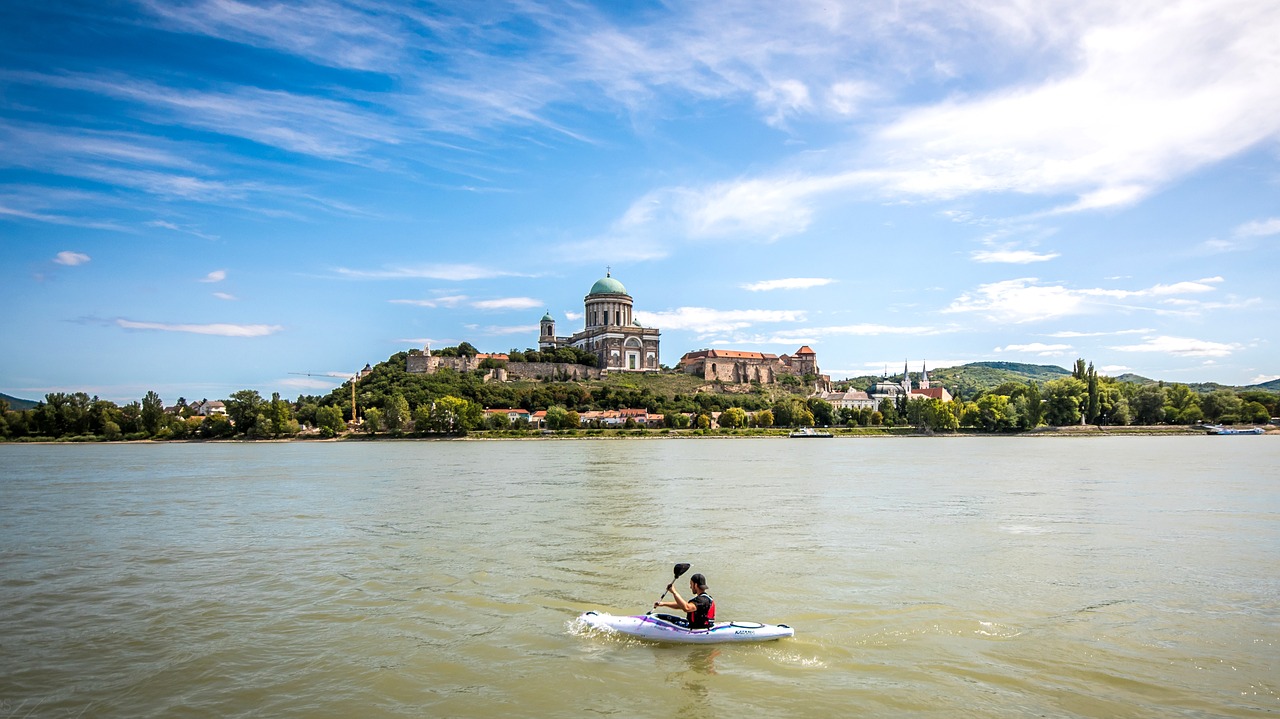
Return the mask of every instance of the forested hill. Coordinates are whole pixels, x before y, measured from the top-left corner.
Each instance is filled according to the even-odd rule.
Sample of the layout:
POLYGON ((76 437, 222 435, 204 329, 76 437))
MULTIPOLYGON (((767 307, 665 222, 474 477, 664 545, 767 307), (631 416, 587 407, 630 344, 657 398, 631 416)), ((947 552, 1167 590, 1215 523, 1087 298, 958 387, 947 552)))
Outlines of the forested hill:
MULTIPOLYGON (((931 384, 935 386, 943 386, 953 393, 957 391, 967 400, 971 400, 980 393, 989 391, 1007 383, 1024 384, 1032 380, 1041 383, 1072 375, 1069 370, 1056 365, 1040 365, 1006 362, 977 362, 959 366, 928 370, 931 384)), ((1211 382, 1197 383, 1182 383, 1198 394, 1205 394, 1218 390, 1244 391, 1253 390, 1280 392, 1280 379, 1259 384, 1246 386, 1231 386, 1211 382)), ((1117 381, 1137 385, 1158 384, 1158 380, 1130 373, 1126 373, 1115 377, 1117 381)), ((852 387, 864 389, 880 379, 879 377, 859 377, 849 379, 852 387)), ((911 372, 913 383, 918 383, 920 377, 918 372, 911 372)), ((901 376, 896 373, 890 377, 895 379, 901 376)))
MULTIPOLYGON (((932 386, 943 386, 967 399, 971 399, 982 392, 988 391, 1006 383, 1026 384, 1030 379, 1041 383, 1070 375, 1070 371, 1055 365, 1037 365, 1007 362, 978 362, 960 366, 928 370, 932 386)), ((851 379, 852 386, 864 389, 881 378, 875 377, 860 377, 851 379)), ((913 383, 918 383, 920 378, 919 372, 911 372, 913 383)), ((899 374, 891 376, 897 379, 899 374)))
POLYGON ((20 399, 0 392, 0 401, 8 403, 10 410, 19 411, 31 409, 35 408, 38 403, 36 401, 20 399))
POLYGON ((1070 371, 1055 365, 1040 365, 1006 362, 978 362, 955 367, 943 368, 929 371, 931 384, 946 386, 952 392, 959 390, 960 395, 970 399, 980 392, 986 391, 1010 382, 1021 384, 1033 380, 1041 383, 1071 375, 1070 371))

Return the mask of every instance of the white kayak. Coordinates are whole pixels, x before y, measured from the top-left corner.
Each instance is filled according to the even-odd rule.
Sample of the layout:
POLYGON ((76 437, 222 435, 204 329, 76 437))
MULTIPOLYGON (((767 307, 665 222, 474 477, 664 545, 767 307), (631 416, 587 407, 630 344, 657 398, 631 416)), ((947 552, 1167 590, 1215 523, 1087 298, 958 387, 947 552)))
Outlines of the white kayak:
POLYGON ((774 625, 751 622, 732 621, 716 622, 708 629, 689 629, 683 619, 666 614, 630 616, 617 616, 589 611, 580 616, 579 620, 592 628, 609 630, 644 639, 661 642, 703 644, 770 641, 794 636, 794 629, 784 624, 774 625))

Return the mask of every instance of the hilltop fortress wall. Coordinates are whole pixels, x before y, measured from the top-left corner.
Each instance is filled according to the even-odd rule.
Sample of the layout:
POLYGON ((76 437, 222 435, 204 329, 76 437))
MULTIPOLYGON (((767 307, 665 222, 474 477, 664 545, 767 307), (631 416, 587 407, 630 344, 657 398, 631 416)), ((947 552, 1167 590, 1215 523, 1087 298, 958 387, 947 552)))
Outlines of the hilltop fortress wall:
MULTIPOLYGON (((550 379, 566 381, 599 380, 607 374, 606 370, 577 364, 536 362, 507 362, 505 368, 486 370, 485 381, 535 380, 550 379)), ((442 369, 449 369, 461 373, 466 373, 481 369, 480 364, 486 357, 463 356, 459 357, 441 357, 412 351, 406 359, 406 371, 412 373, 432 374, 442 369)))

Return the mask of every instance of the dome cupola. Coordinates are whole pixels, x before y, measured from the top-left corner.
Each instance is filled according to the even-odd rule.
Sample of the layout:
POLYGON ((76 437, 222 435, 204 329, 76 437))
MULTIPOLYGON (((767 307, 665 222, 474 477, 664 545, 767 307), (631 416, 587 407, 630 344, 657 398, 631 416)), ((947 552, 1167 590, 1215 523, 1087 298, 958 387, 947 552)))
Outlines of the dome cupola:
POLYGON ((596 281, 590 290, 589 295, 606 294, 618 294, 627 295, 626 290, 622 283, 611 277, 611 273, 607 273, 605 278, 602 278, 596 281))

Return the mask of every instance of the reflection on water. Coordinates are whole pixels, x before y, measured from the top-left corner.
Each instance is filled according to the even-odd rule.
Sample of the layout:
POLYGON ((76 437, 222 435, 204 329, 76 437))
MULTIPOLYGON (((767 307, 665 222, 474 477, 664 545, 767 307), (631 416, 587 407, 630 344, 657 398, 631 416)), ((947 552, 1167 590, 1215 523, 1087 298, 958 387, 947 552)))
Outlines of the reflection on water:
POLYGON ((1266 437, 1225 444, 1221 438, 866 440, 802 443, 774 440, 461 442, 0 447, 0 719, 12 716, 622 716, 774 717, 852 715, 1251 716, 1280 711, 1275 682, 1280 638, 1280 495, 1276 484, 1280 444, 1266 437), (723 618, 787 623, 798 628, 795 639, 758 645, 664 646, 585 630, 572 620, 585 609, 644 613, 679 560, 706 574, 723 618))

